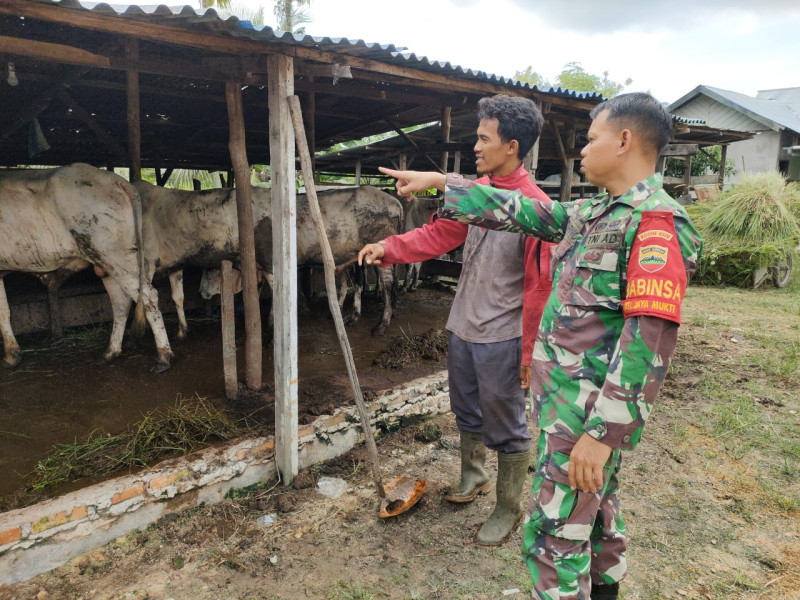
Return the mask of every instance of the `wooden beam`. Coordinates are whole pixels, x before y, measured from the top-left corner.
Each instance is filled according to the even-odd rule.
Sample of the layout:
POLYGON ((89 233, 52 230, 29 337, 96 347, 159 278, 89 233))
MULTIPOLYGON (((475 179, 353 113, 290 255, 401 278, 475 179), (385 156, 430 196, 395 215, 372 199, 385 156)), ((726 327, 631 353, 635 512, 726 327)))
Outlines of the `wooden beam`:
POLYGON ((360 158, 356 160, 355 169, 355 174, 354 178, 355 180, 355 184, 358 188, 361 184, 361 169, 362 167, 361 160, 360 158))
POLYGON ((557 123, 551 122, 557 146, 562 163, 562 168, 565 168, 568 163, 568 158, 562 137, 557 123))
POLYGON ((267 59, 270 78, 268 90, 272 192, 273 269, 275 278, 273 294, 274 312, 274 361, 276 464, 285 485, 289 485, 298 471, 298 430, 297 301, 296 194, 295 137, 287 98, 294 94, 293 59, 283 56, 274 56, 267 59))
POLYGON ((528 172, 530 177, 530 180, 535 183, 536 179, 536 171, 538 167, 540 141, 541 137, 537 137, 536 141, 531 149, 523 160, 523 165, 528 172))
POLYGON ((227 399, 234 400, 238 398, 238 381, 236 355, 234 299, 232 276, 232 262, 228 260, 223 260, 221 266, 222 278, 221 307, 222 348, 225 395, 227 399))
POLYGON ((245 315, 245 383, 251 390, 260 390, 262 383, 262 356, 260 308, 258 298, 254 235, 254 226, 252 210, 252 193, 250 181, 250 169, 246 152, 245 127, 241 94, 241 85, 233 80, 226 85, 226 93, 230 128, 229 149, 236 182, 236 197, 239 239, 239 250, 243 300, 245 315))
POLYGON ((388 117, 384 117, 384 119, 405 141, 409 143, 415 151, 419 152, 440 172, 444 172, 441 168, 428 154, 421 151, 414 140, 413 140, 396 124, 388 117))
POLYGON ((315 172, 315 157, 316 147, 315 143, 316 131, 316 92, 310 92, 305 95, 305 102, 303 106, 303 119, 306 129, 306 138, 308 142, 312 165, 312 171, 315 172))
POLYGON ((685 187, 685 192, 687 192, 691 184, 691 175, 692 159, 692 155, 689 155, 684 158, 684 164, 685 166, 683 179, 683 183, 685 187))
MULTIPOLYGON (((561 202, 567 202, 571 200, 572 182, 574 163, 574 159, 568 157, 563 166, 561 174, 561 181, 559 198, 561 202)), ((566 131, 566 148, 562 148, 565 152, 565 156, 572 152, 575 148, 576 132, 573 126, 566 131)))
MULTIPOLYGON (((451 106, 446 106, 442 108, 441 126, 442 134, 441 142, 446 144, 450 141, 451 121, 451 106)), ((447 172, 449 160, 449 153, 446 151, 441 154, 441 168, 443 172, 447 172)))
MULTIPOLYGON (((139 82, 138 72, 134 70, 127 70, 127 103, 128 147, 127 158, 130 171, 129 180, 133 182, 141 180, 141 121, 139 82)), ((128 59, 134 62, 138 61, 139 44, 137 39, 127 38, 125 45, 125 52, 128 59)))
POLYGON ((104 129, 98 124, 95 118, 62 89, 60 89, 56 92, 56 96, 80 119, 115 156, 120 164, 130 164, 126 150, 104 129))
POLYGON ((105 56, 95 54, 81 49, 66 45, 5 36, 0 36, 0 53, 18 56, 24 56, 66 64, 107 68, 111 68, 110 59, 105 56))
POLYGON ((660 154, 660 156, 684 156, 696 154, 698 152, 699 148, 698 144, 668 144, 660 154))

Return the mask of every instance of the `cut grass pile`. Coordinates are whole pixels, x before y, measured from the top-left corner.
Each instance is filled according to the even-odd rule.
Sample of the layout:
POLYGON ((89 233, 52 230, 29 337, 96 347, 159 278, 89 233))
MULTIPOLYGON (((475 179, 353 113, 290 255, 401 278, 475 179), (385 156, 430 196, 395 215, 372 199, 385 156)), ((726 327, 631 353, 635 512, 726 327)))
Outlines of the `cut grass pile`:
POLYGON ((91 433, 86 440, 56 445, 45 459, 39 461, 34 470, 34 489, 43 489, 68 481, 73 481, 87 477, 95 477, 146 466, 170 455, 188 453, 212 442, 231 439, 243 433, 245 428, 205 398, 197 396, 190 399, 179 398, 174 407, 163 411, 149 411, 139 422, 132 424, 126 432, 114 436, 98 432, 91 433))
POLYGON ((800 239, 800 186, 787 183, 778 172, 747 174, 734 186, 713 202, 688 207, 687 211, 704 239, 704 249, 693 281, 706 284, 724 284, 748 287, 753 284, 754 273, 761 268, 771 269, 777 260, 794 253, 800 239))

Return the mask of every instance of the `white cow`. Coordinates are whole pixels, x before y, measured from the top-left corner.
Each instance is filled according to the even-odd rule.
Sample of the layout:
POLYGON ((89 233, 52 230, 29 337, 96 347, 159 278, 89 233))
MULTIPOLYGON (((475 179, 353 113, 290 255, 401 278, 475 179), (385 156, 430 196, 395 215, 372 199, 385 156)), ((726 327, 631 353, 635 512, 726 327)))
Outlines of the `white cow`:
MULTIPOLYGON (((145 316, 153 331, 158 353, 158 361, 154 371, 168 370, 172 354, 157 300, 157 293, 145 275, 142 236, 142 210, 138 194, 128 182, 113 173, 83 163, 53 169, 9 171, 0 175, 0 277, 11 270, 39 274, 58 270, 74 272, 93 264, 110 298, 114 318, 110 342, 103 357, 110 359, 120 355, 125 325, 131 299, 137 302, 136 325, 142 328, 145 316)), ((5 347, 4 364, 14 367, 19 361, 19 347, 10 328, 10 315, 4 285, 0 289, 0 329, 5 347)))
MULTIPOLYGON (((320 191, 318 195, 320 208, 335 263, 343 263, 357 255, 358 250, 370 241, 398 233, 402 227, 403 207, 397 199, 371 186, 361 186, 320 191)), ((322 263, 322 254, 305 194, 298 194, 297 199, 297 264, 322 263)), ((256 260, 270 274, 272 267, 272 227, 271 218, 267 217, 257 223, 255 232, 256 260)), ((392 307, 393 271, 391 267, 380 268, 380 276, 383 287, 384 310, 380 321, 372 332, 382 336, 391 321, 392 307)), ((219 293, 219 272, 204 272, 204 280, 201 284, 205 298, 219 293)), ((360 292, 356 289, 352 320, 357 320, 360 315, 360 292)), ((340 293, 340 306, 343 300, 340 293)))

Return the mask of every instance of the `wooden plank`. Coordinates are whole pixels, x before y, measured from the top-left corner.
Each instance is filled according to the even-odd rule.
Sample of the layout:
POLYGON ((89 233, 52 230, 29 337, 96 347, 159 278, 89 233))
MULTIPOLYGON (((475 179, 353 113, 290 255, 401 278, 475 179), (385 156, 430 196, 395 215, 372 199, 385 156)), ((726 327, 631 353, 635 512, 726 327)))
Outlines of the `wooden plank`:
MULTIPOLYGON (((141 180, 141 125, 139 79, 138 72, 133 70, 128 70, 126 74, 127 88, 127 98, 128 166, 130 170, 129 180, 133 182, 141 180)), ((138 61, 138 39, 127 38, 125 45, 125 53, 127 58, 133 61, 138 61)))
MULTIPOLYGON (((274 359, 276 464, 285 485, 289 485, 299 470, 298 447, 298 429, 297 300, 296 197, 295 138, 287 98, 294 94, 293 59, 277 55, 268 58, 270 78, 268 93, 273 216, 272 224, 273 240, 273 266, 275 281, 273 293, 274 313, 274 359)), ((313 174, 309 180, 313 188, 313 174)))
POLYGON ((691 182, 692 155, 688 155, 684 160, 684 164, 685 166, 684 170, 683 183, 687 188, 690 186, 691 182))
POLYGON ((360 158, 356 160, 355 170, 355 174, 354 178, 355 180, 355 184, 357 187, 361 185, 361 177, 362 163, 360 158))
POLYGON ((226 94, 230 127, 229 148, 236 184, 236 195, 239 241, 239 250, 243 300, 245 316, 245 383, 251 390, 260 390, 262 383, 262 354, 260 309, 258 297, 252 205, 252 191, 250 181, 250 169, 246 154, 245 135, 245 127, 240 84, 236 82, 229 82, 226 86, 226 94))
POLYGON ((238 399, 238 381, 236 357, 234 299, 232 276, 232 262, 224 259, 221 266, 222 276, 221 307, 222 348, 225 397, 230 400, 238 399))
POLYGON ((455 152, 454 161, 454 171, 452 172, 459 173, 460 173, 461 167, 461 151, 457 151, 455 152))

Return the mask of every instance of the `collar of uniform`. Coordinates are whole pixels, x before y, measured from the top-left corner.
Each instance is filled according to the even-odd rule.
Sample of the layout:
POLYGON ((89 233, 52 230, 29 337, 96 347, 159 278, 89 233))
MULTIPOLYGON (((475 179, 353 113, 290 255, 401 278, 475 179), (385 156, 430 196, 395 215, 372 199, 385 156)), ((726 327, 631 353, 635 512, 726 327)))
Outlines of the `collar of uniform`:
POLYGON ((659 173, 655 173, 650 176, 640 181, 621 196, 611 201, 627 204, 635 204, 645 199, 651 195, 657 190, 663 188, 663 176, 659 173))
POLYGON ((490 185, 499 189, 512 190, 517 190, 521 189, 525 182, 529 180, 530 176, 522 164, 513 172, 504 176, 495 176, 491 175, 483 177, 479 181, 483 180, 490 185))

